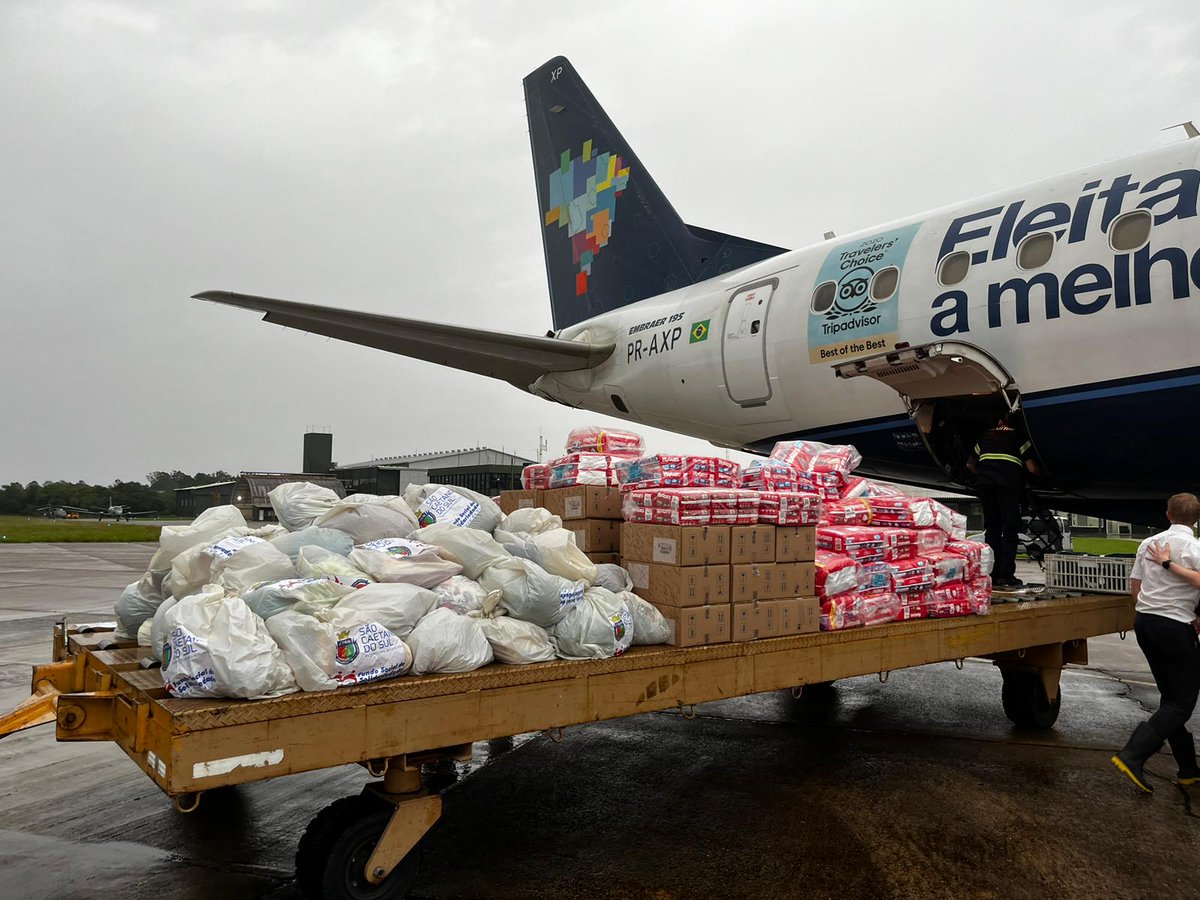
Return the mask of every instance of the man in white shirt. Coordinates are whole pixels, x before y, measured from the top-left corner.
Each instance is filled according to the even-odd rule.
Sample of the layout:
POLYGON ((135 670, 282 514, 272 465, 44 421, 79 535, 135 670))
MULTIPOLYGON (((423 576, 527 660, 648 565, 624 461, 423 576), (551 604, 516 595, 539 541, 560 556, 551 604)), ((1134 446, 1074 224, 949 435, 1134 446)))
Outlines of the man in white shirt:
POLYGON ((1190 784, 1200 782, 1194 742, 1186 727, 1200 695, 1200 645, 1198 641, 1200 588, 1200 545, 1192 530, 1200 515, 1200 502, 1195 495, 1184 493, 1169 498, 1167 512, 1170 528, 1141 542, 1131 574, 1131 592, 1136 602, 1135 633, 1162 697, 1158 711, 1137 727, 1122 751, 1111 760, 1142 792, 1153 793, 1144 773, 1144 765, 1167 741, 1178 766, 1177 783, 1190 784), (1196 574, 1196 585, 1183 573, 1196 574))

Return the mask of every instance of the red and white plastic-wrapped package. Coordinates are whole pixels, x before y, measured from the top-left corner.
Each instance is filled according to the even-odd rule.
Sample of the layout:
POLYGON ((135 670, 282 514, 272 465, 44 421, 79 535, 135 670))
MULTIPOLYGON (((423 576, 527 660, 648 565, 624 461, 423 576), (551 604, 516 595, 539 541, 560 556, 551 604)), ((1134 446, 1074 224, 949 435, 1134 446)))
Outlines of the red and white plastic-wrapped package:
POLYGON ((843 485, 848 475, 861 463, 861 456, 853 445, 832 445, 819 442, 801 440, 778 442, 773 449, 769 459, 781 462, 793 468, 808 472, 839 473, 842 477, 843 485))
POLYGON ((586 453, 574 453, 551 461, 548 487, 552 489, 580 485, 612 486, 616 484, 616 475, 613 464, 614 458, 608 454, 586 453))
POLYGON ((910 593, 929 590, 933 585, 933 572, 932 567, 928 561, 920 557, 893 561, 887 564, 891 572, 894 591, 901 593, 910 593))
POLYGON ((869 525, 872 521, 872 510, 867 500, 851 500, 827 501, 823 507, 821 519, 822 524, 837 525, 869 525))
POLYGON ((951 510, 952 529, 949 536, 956 540, 963 540, 966 538, 968 522, 967 515, 951 510))
POLYGON ((741 472, 741 487, 749 489, 764 491, 768 490, 811 492, 816 490, 812 475, 777 462, 756 460, 741 472))
POLYGON ((860 564, 859 587, 860 592, 875 591, 892 591, 893 585, 892 570, 887 562, 871 562, 860 564))
POLYGON ((847 593, 857 592, 861 567, 859 563, 844 555, 817 550, 815 556, 815 584, 818 597, 823 599, 847 593))
POLYGON ((946 543, 945 552, 961 555, 968 561, 964 580, 970 581, 982 575, 981 569, 982 551, 987 545, 974 541, 967 541, 950 541, 946 543))
POLYGON ((981 546, 980 554, 980 576, 991 576, 994 566, 994 552, 989 544, 980 542, 981 546))
POLYGON ((673 488, 655 488, 627 492, 623 500, 623 516, 626 521, 662 524, 693 525, 725 524, 742 525, 756 524, 758 520, 758 496, 753 492, 733 489, 673 488))
POLYGON ((938 501, 931 501, 934 510, 935 520, 935 526, 946 534, 950 540, 965 540, 966 533, 967 519, 965 515, 956 512, 938 501))
POLYGON ((927 618, 928 616, 928 605, 923 595, 919 600, 912 600, 908 602, 904 602, 905 595, 899 595, 901 599, 899 610, 897 616, 896 621, 904 621, 927 618))
POLYGON ((936 528, 918 529, 913 531, 916 555, 922 556, 932 552, 937 552, 944 549, 948 539, 944 532, 936 528))
POLYGON ((916 530, 903 528, 886 527, 878 529, 883 533, 885 540, 884 559, 889 562, 898 560, 909 559, 917 555, 917 545, 916 530))
POLYGON ((968 583, 968 587, 972 601, 974 615, 987 615, 990 611, 991 603, 992 581, 989 576, 981 576, 968 583))
POLYGON ((974 605, 972 593, 963 581, 935 588, 930 592, 927 607, 927 614, 929 618, 952 617, 970 615, 974 613, 974 605))
POLYGON ((858 595, 860 603, 864 625, 869 626, 890 623, 896 621, 900 614, 901 604, 899 597, 893 592, 886 590, 874 590, 862 592, 858 595))
POLYGON ((817 546, 821 549, 842 554, 863 562, 884 560, 884 535, 880 530, 862 526, 822 526, 817 529, 817 546))
POLYGON ((836 500, 841 499, 844 488, 844 478, 840 473, 832 472, 809 473, 815 491, 826 500, 836 500))
POLYGON ((597 426, 586 426, 574 429, 568 434, 566 450, 568 454, 583 453, 624 454, 628 456, 640 456, 645 452, 642 435, 631 432, 604 428, 597 426))
POLYGON ((877 497, 884 497, 907 496, 900 489, 888 484, 863 477, 851 477, 846 482, 842 495, 842 499, 863 499, 877 497))
POLYGON ((882 496, 866 498, 871 510, 873 524, 917 528, 931 527, 935 525, 935 517, 933 501, 925 498, 902 496, 882 496))
POLYGON ((819 522, 821 511, 821 498, 815 493, 792 491, 759 491, 758 496, 758 519, 760 523, 784 526, 797 526, 814 525, 819 522))
POLYGON ((820 631, 830 631, 861 627, 865 624, 863 616, 861 597, 857 592, 839 594, 822 600, 820 616, 820 631))
POLYGON ((527 466, 522 470, 521 481, 523 489, 530 490, 549 489, 550 483, 551 466, 547 464, 532 464, 527 466))
POLYGON ((965 581, 968 567, 967 559, 963 555, 942 551, 937 551, 924 554, 922 558, 926 559, 930 564, 933 571, 935 588, 953 583, 965 581))
POLYGON ((732 461, 713 457, 705 457, 659 454, 619 461, 615 465, 616 477, 623 490, 637 490, 655 487, 710 487, 737 488, 740 482, 740 465, 732 461))

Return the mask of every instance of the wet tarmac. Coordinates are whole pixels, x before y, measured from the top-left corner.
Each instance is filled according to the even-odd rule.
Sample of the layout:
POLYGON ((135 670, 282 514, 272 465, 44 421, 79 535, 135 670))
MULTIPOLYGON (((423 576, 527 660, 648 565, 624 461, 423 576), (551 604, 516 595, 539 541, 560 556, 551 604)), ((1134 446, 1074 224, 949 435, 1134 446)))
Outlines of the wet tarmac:
MULTIPOLYGON (((1015 731, 1000 710, 1000 676, 990 664, 968 660, 961 672, 949 663, 852 680, 798 699, 781 692, 702 705, 690 721, 674 711, 566 729, 561 744, 537 734, 507 745, 478 745, 472 765, 426 772, 426 779, 448 787, 443 818, 424 842, 416 897, 835 897, 839 898, 1010 897, 1200 897, 1195 861, 1200 850, 1200 789, 1173 786, 1174 763, 1164 754, 1151 763, 1156 795, 1139 796, 1116 775, 1107 758, 1158 699, 1135 642, 1112 636, 1091 641, 1091 665, 1064 672, 1062 714, 1050 733, 1015 731)), ((112 744, 57 744, 49 726, 0 741, 0 871, 21 897, 299 897, 292 880, 295 846, 307 822, 326 804, 359 790, 368 777, 357 767, 305 774, 207 794, 196 814, 178 815, 158 789, 112 744)), ((153 550, 147 545, 25 545, 0 548, 0 706, 8 708, 27 694, 29 664, 48 658, 50 625, 62 611, 79 620, 104 618, 123 585, 137 578, 153 550)))

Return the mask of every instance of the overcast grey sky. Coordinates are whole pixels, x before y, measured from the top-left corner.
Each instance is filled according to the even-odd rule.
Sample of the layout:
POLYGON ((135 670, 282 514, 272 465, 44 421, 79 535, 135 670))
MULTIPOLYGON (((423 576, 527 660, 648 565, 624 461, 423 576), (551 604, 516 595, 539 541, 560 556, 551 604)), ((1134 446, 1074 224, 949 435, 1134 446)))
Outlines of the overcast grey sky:
MULTIPOLYGON (((152 469, 299 469, 302 434, 310 424, 333 428, 338 461, 483 443, 534 456, 540 428, 557 449, 572 426, 596 420, 483 378, 267 325, 253 314, 187 299, 201 289, 221 289, 539 334, 550 320, 521 86, 522 76, 558 52, 568 56, 687 222, 794 248, 819 241, 824 230, 844 232, 1182 138, 1158 129, 1200 115, 1200 7, 1192 0, 1173 2, 952 3, 646 2, 143 2, 7 0, 0 13, 0 481, 139 478, 152 469)), ((655 448, 703 449, 705 443, 647 431, 655 448)))

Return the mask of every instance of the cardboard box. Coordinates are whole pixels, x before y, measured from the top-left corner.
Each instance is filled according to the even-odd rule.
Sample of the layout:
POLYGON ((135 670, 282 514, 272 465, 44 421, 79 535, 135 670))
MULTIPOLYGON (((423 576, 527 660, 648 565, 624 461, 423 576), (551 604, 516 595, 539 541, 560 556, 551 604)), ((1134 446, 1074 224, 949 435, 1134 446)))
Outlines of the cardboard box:
POLYGON ((820 601, 814 597, 802 597, 777 601, 779 605, 779 619, 776 627, 778 636, 815 633, 820 630, 820 601))
POLYGON ((782 596, 778 582, 777 563, 751 563, 751 564, 733 565, 731 569, 730 599, 735 603, 767 599, 782 596))
POLYGON ((815 563, 809 562, 797 562, 793 563, 775 563, 776 584, 777 589, 775 596, 784 598, 807 597, 815 594, 815 563))
POLYGON ((563 527, 574 534, 576 545, 585 553, 620 553, 621 522, 608 519, 577 519, 565 521, 563 527))
POLYGON ((779 617, 774 608, 776 604, 783 603, 788 601, 764 600, 732 604, 732 612, 731 641, 744 641, 776 636, 779 617))
POLYGON ((731 531, 731 563, 738 564, 761 562, 774 562, 776 558, 776 525, 755 525, 753 526, 732 526, 731 531))
POLYGON ((621 557, 619 553, 615 552, 589 552, 585 554, 593 564, 608 564, 621 565, 621 557))
POLYGON ((730 622, 731 608, 729 604, 720 604, 685 608, 666 606, 657 607, 670 625, 669 645, 684 647, 708 644, 725 643, 730 641, 730 622))
POLYGON ((728 564, 730 560, 730 526, 682 526, 633 523, 625 522, 622 527, 621 543, 623 556, 628 560, 677 566, 728 564))
POLYGON ((542 506, 541 498, 542 490, 514 490, 501 492, 499 500, 500 509, 507 515, 521 508, 533 508, 542 506))
POLYGON ((634 592, 655 605, 660 604, 675 607, 693 607, 729 602, 730 567, 725 565, 680 567, 626 560, 624 564, 634 585, 634 592))
POLYGON ((815 526, 781 526, 776 528, 775 543, 776 550, 775 561, 780 562, 812 562, 815 558, 816 543, 815 526))
POLYGON ((622 495, 617 487, 582 486, 543 490, 540 505, 564 520, 585 519, 601 519, 618 520, 622 519, 622 495))

